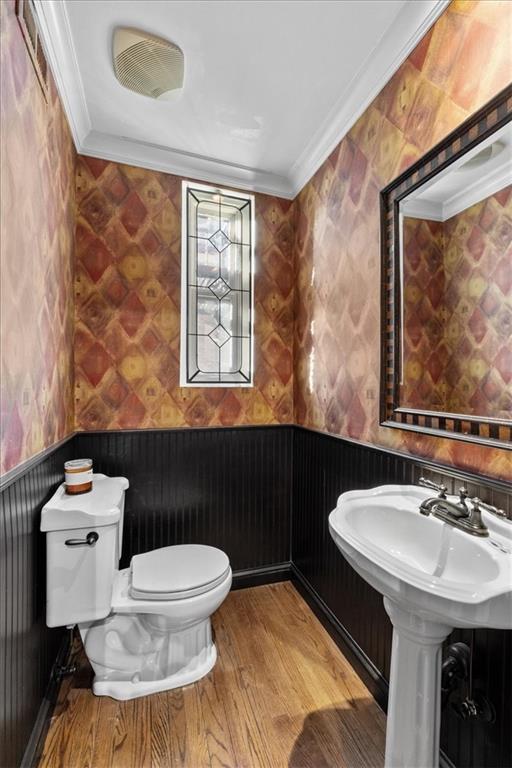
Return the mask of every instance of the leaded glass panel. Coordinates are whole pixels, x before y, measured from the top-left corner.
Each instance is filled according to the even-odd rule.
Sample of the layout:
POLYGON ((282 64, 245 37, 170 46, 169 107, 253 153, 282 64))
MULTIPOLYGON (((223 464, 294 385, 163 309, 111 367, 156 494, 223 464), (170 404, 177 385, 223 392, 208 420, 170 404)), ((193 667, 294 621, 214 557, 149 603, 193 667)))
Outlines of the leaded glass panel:
POLYGON ((183 220, 182 287, 182 328, 181 385, 252 386, 253 367, 252 352, 253 320, 253 196, 183 182, 183 220))

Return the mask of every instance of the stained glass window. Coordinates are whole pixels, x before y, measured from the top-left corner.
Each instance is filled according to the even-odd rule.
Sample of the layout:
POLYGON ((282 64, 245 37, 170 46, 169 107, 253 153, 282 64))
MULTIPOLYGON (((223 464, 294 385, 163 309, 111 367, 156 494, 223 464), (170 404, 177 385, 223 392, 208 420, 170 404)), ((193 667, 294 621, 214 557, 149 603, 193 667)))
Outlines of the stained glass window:
POLYGON ((203 386, 251 386, 253 373, 253 223, 254 196, 183 181, 182 294, 181 384, 203 386))

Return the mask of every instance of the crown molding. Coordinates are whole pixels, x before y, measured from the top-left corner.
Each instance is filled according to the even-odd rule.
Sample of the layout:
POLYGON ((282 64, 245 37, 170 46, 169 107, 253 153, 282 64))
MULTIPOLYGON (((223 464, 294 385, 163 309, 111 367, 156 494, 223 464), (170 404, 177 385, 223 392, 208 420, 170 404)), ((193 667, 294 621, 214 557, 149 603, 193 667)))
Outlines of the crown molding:
POLYGON ((292 200, 294 195, 288 180, 284 177, 270 172, 228 162, 202 155, 183 151, 170 147, 91 130, 78 150, 80 154, 109 160, 129 165, 141 167, 185 177, 269 195, 273 195, 292 200))
POLYGON ((62 0, 33 0, 35 15, 44 49, 49 64, 66 114, 77 151, 80 152, 82 143, 91 130, 91 122, 68 17, 65 4, 62 0))
POLYGON ((415 0, 405 4, 392 25, 383 36, 371 54, 338 99, 321 126, 306 145, 291 169, 290 180, 295 196, 299 193, 383 88, 400 66, 447 7, 451 0, 415 0))
POLYGON ((44 47, 70 127, 76 149, 79 154, 96 157, 130 165, 147 168, 173 174, 226 185, 257 192, 292 199, 294 195, 288 180, 284 177, 270 172, 168 147, 96 131, 92 127, 65 3, 61 0, 33 0, 40 34, 44 47))
POLYGON ((409 218, 419 219, 440 222, 444 222, 443 211, 443 204, 439 202, 419 199, 405 199, 400 202, 400 213, 409 218))
POLYGON ((510 160, 501 166, 496 168, 490 173, 441 201, 436 201, 419 198, 403 199, 400 204, 401 213, 409 217, 444 222, 456 215, 496 193, 508 185, 512 183, 512 163, 510 160))
POLYGON ((450 0, 418 0, 407 2, 363 66, 339 98, 320 128, 308 142, 287 176, 281 175, 167 147, 95 131, 92 127, 64 0, 33 0, 41 38, 71 130, 77 152, 82 154, 252 191, 293 199, 308 181, 388 81, 401 64, 448 5, 450 0))
POLYGON ((454 216, 499 191, 508 185, 512 183, 512 163, 510 160, 482 178, 479 179, 472 184, 461 191, 453 195, 443 203, 442 210, 444 221, 454 216))

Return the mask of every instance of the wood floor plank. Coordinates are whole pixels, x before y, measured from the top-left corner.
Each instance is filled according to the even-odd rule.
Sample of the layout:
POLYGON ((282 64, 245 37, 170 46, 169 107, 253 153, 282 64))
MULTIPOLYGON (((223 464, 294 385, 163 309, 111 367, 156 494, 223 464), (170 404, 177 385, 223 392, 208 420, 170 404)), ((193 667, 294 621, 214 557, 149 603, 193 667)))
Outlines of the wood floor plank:
POLYGON ((252 662, 245 667, 245 685, 255 692, 254 703, 261 737, 267 748, 267 757, 272 766, 287 765, 287 758, 290 746, 300 731, 300 719, 292 717, 297 713, 302 711, 301 703, 302 691, 295 686, 295 675, 286 675, 284 666, 267 629, 265 612, 261 612, 258 604, 252 599, 258 590, 253 590, 243 596, 244 611, 237 611, 237 620, 233 622, 233 616, 229 614, 229 631, 234 643, 237 658, 246 658, 252 662), (275 738, 275 725, 276 717, 286 719, 295 726, 289 728, 284 738, 275 738), (256 632, 247 629, 258 627, 256 632))
POLYGON ((172 766, 184 766, 188 757, 187 743, 189 738, 187 727, 185 704, 185 689, 172 690, 166 694, 169 708, 168 719, 168 732, 169 746, 172 766))
POLYGON ((217 683, 218 675, 214 672, 203 679, 199 691, 199 695, 202 715, 205 727, 205 736, 211 765, 215 768, 236 768, 235 752, 229 724, 229 718, 224 703, 224 692, 221 685, 217 683))
POLYGON ((114 735, 118 732, 118 722, 122 703, 108 697, 101 697, 99 701, 99 706, 97 712, 97 720, 94 745, 93 746, 93 764, 94 768, 110 768, 114 761, 114 753, 117 747, 117 740, 114 735))
POLYGON ((152 768, 167 768, 171 763, 171 754, 169 734, 170 730, 169 711, 169 697, 167 692, 160 692, 149 697, 150 703, 151 743, 151 764, 152 768))
POLYGON ((90 667, 82 653, 80 674, 60 692, 38 768, 382 768, 385 736, 385 717, 358 676, 291 583, 284 583, 232 592, 213 619, 218 656, 217 664, 210 674, 192 686, 125 702, 94 696, 90 689, 90 667))
POLYGON ((92 751, 96 721, 97 701, 93 701, 88 692, 77 689, 72 689, 67 698, 67 706, 61 716, 61 729, 57 739, 46 740, 41 762, 42 766, 52 766, 52 768, 75 768, 75 766, 82 768, 92 768, 92 751), (80 738, 76 738, 77 734, 80 734, 80 738))
POLYGON ((187 742, 188 744, 188 755, 185 760, 184 765, 194 765, 200 768, 210 766, 211 762, 206 735, 206 728, 201 706, 200 692, 202 686, 192 685, 185 689, 185 711, 186 727, 188 734, 187 742))
MULTIPOLYGON (((335 646, 328 648, 330 639, 327 634, 322 638, 323 628, 314 627, 312 619, 316 622, 299 596, 295 595, 293 600, 298 625, 296 632, 290 632, 292 623, 287 620, 285 630, 279 612, 267 611, 267 630, 270 629, 269 636, 273 638, 274 656, 280 656, 286 665, 288 676, 294 679, 306 712, 313 711, 316 716, 316 721, 321 721, 321 727, 309 727, 303 732, 302 741, 307 737, 307 754, 316 754, 316 760, 319 764, 336 765, 336 756, 344 762, 353 751, 356 756, 358 751, 350 749, 350 736, 339 742, 339 737, 343 730, 344 721, 339 714, 347 715, 355 706, 353 692, 347 684, 345 674, 348 664, 335 646), (333 744, 337 751, 333 753, 333 744)), ((363 701, 374 703, 367 691, 363 701)), ((264 610, 264 606, 260 602, 259 611, 264 610)), ((291 610, 287 615, 287 619, 291 619, 291 610)))
POLYGON ((256 686, 254 682, 256 677, 255 672, 250 663, 243 663, 236 666, 237 654, 232 656, 235 646, 223 648, 218 661, 219 673, 217 680, 220 695, 223 700, 229 729, 239 768, 259 766, 263 768, 272 767, 271 753, 269 746, 265 725, 262 721, 258 707, 256 686), (225 671, 225 663, 230 671, 225 671))
POLYGON ((234 660, 243 658, 250 662, 247 673, 252 672, 252 685, 260 689, 261 698, 265 705, 265 711, 271 711, 277 714, 285 713, 293 714, 301 710, 302 692, 296 688, 294 675, 288 676, 287 685, 283 686, 283 674, 285 674, 285 666, 280 656, 276 651, 275 639, 267 630, 267 617, 261 611, 258 604, 253 601, 255 591, 244 596, 244 611, 237 611, 237 622, 233 621, 233 617, 228 614, 229 635, 235 651, 234 660), (248 631, 248 627, 258 626, 258 632, 248 631), (241 622, 238 617, 242 618, 241 622))
POLYGON ((123 702, 119 707, 113 735, 114 739, 111 762, 112 768, 151 768, 151 735, 150 702, 149 696, 123 702))
MULTIPOLYGON (((278 610, 265 612, 267 633, 271 640, 271 652, 275 658, 280 658, 286 676, 294 681, 294 687, 298 692, 298 697, 305 711, 320 706, 328 706, 334 702, 340 701, 345 706, 351 706, 352 695, 347 686, 344 673, 349 664, 335 646, 331 649, 328 644, 331 639, 322 627, 311 622, 310 618, 317 622, 316 618, 311 613, 305 603, 296 601, 294 595, 284 623, 278 610), (301 620, 298 627, 293 627, 292 620, 295 611, 305 615, 305 623, 301 620), (320 652, 317 647, 319 642, 323 647, 320 652)), ((259 612, 265 610, 260 594, 254 597, 259 601, 259 612)))

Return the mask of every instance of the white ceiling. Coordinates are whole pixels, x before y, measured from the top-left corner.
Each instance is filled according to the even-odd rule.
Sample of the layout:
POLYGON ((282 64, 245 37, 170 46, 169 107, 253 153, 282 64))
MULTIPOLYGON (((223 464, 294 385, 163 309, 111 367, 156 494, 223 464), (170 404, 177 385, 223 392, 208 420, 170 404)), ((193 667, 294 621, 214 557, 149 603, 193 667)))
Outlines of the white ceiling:
POLYGON ((447 0, 190 0, 34 0, 45 45, 79 152, 92 155, 293 198, 446 6, 447 0), (114 76, 111 53, 113 29, 119 25, 136 27, 170 39, 183 49, 185 56, 185 87, 167 100, 153 100, 122 88, 114 76))

